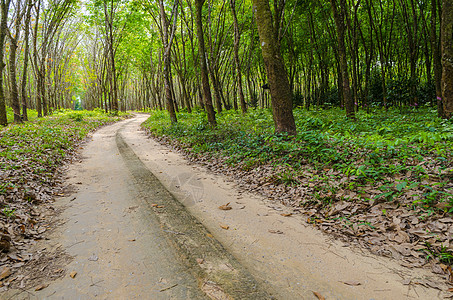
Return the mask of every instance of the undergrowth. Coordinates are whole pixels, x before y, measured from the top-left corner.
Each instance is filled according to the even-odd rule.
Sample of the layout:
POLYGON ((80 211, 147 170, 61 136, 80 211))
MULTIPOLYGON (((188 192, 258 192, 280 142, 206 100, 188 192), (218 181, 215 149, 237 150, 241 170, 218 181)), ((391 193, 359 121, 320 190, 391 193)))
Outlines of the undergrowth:
MULTIPOLYGON (((80 111, 60 110, 50 116, 21 124, 15 124, 0 128, 0 196, 7 195, 12 191, 18 191, 27 195, 27 189, 31 189, 30 185, 40 191, 40 185, 51 184, 56 170, 74 149, 77 143, 86 137, 89 132, 103 125, 120 120, 120 117, 110 117, 99 111, 80 111)), ((7 205, 6 201, 1 201, 2 209, 7 205)))
POLYGON ((452 161, 453 135, 453 125, 451 121, 437 119, 435 111, 427 109, 415 109, 403 114, 398 111, 374 111, 369 114, 360 111, 355 122, 344 118, 344 114, 338 109, 311 111, 299 109, 294 110, 298 132, 294 137, 273 133, 273 123, 270 111, 263 109, 250 109, 246 115, 230 110, 217 115, 218 126, 210 129, 203 112, 188 113, 182 112, 178 114, 178 124, 169 125, 167 113, 162 111, 153 111, 144 125, 153 135, 171 137, 191 153, 221 158, 230 166, 238 166, 247 171, 263 165, 279 166, 279 171, 270 179, 273 183, 295 186, 303 183, 307 169, 316 170, 316 180, 326 183, 316 186, 320 192, 317 197, 326 205, 332 201, 332 192, 341 189, 352 190, 364 195, 361 201, 370 201, 382 198, 389 202, 405 196, 411 196, 410 204, 428 213, 439 212, 453 213, 453 198, 451 186, 447 186, 453 176, 452 161), (329 182, 338 180, 348 177, 347 183, 339 186, 329 186, 329 182), (371 187, 382 191, 373 197, 366 196, 366 190, 371 187))

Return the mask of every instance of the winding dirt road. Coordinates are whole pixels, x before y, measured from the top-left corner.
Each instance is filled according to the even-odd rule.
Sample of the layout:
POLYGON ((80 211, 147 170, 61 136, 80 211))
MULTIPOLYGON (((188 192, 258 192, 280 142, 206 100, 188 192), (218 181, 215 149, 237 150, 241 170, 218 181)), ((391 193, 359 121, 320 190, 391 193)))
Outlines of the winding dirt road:
POLYGON ((211 174, 201 167, 189 164, 182 156, 150 139, 140 129, 140 124, 147 119, 147 115, 138 115, 133 118, 101 129, 94 134, 82 151, 83 161, 70 166, 68 183, 76 187, 76 193, 61 200, 57 205, 65 208, 62 217, 66 222, 50 236, 49 247, 61 246, 73 258, 65 268, 68 275, 53 282, 45 289, 24 295, 28 299, 271 299, 316 299, 313 291, 328 299, 435 299, 439 297, 438 291, 420 286, 406 285, 411 279, 432 277, 431 273, 422 269, 412 270, 400 266, 397 262, 353 249, 331 239, 312 228, 298 216, 284 217, 287 208, 259 197, 242 192, 224 177, 211 174), (232 210, 220 210, 219 206, 230 202, 232 210), (69 275, 72 271, 77 273, 73 279, 69 275))

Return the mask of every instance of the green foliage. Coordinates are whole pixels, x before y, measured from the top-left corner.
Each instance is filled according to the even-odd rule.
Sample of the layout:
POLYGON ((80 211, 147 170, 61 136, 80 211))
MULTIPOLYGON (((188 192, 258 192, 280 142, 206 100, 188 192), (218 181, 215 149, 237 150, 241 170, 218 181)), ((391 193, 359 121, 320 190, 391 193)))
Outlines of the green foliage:
MULTIPOLYGON (((27 112, 27 114, 29 121, 32 121, 36 119, 37 117, 37 112, 36 110, 28 109, 27 112)), ((13 111, 11 107, 7 107, 7 117, 8 123, 12 123, 14 119, 14 116, 13 111)))
POLYGON ((358 197, 366 201, 400 201, 407 198, 409 201, 401 204, 420 208, 428 213, 437 212, 453 213, 453 191, 447 189, 446 184, 453 174, 452 164, 453 132, 453 124, 449 121, 437 119, 435 111, 424 108, 420 108, 403 114, 396 110, 383 111, 375 110, 370 114, 359 112, 355 122, 346 119, 340 109, 309 111, 298 109, 294 111, 298 132, 295 137, 274 134, 271 114, 269 110, 252 108, 246 116, 235 111, 225 111, 217 116, 218 126, 212 130, 206 123, 203 111, 190 114, 180 112, 178 124, 173 125, 169 124, 166 112, 152 111, 151 116, 143 125, 155 136, 166 136, 174 140, 195 155, 201 154, 224 159, 227 164, 249 171, 262 165, 271 165, 278 169, 268 180, 274 184, 293 186, 303 184, 306 170, 319 175, 308 179, 317 181, 316 187, 318 195, 313 195, 314 201, 322 200, 328 194, 333 194, 340 188, 366 195, 369 189, 380 190, 379 195, 358 197), (339 182, 342 177, 348 179, 342 186, 331 182, 339 182))
POLYGON ((15 213, 16 209, 12 209, 7 206, 8 207, 3 208, 2 213, 8 218, 15 218, 15 213))
POLYGON ((86 137, 89 132, 100 126, 119 120, 119 117, 111 118, 97 111, 84 111, 76 112, 65 110, 56 112, 51 116, 39 119, 33 122, 27 122, 23 124, 11 125, 0 130, 0 175, 7 171, 9 176, 3 179, 0 185, 0 195, 7 194, 9 190, 18 190, 23 191, 27 185, 37 180, 42 183, 51 181, 54 175, 56 168, 62 164, 69 152, 73 151, 76 144, 86 137))

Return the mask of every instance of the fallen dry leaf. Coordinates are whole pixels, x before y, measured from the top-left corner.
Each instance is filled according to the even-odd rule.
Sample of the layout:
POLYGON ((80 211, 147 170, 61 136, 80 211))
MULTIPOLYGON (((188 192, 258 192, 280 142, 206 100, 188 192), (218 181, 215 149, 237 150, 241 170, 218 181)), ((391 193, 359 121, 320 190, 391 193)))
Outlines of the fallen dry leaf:
POLYGON ((347 285, 353 286, 357 286, 361 285, 361 283, 357 281, 344 281, 343 283, 347 285))
POLYGON ((268 230, 269 233, 278 234, 283 234, 283 232, 279 230, 268 230))
POLYGON ((158 207, 159 205, 155 203, 151 204, 152 207, 158 207))
POLYGON ((136 239, 129 239, 128 241, 132 242, 136 241, 136 239))
POLYGON ((207 235, 206 233, 207 237, 212 238, 213 238, 213 235, 209 233, 207 235))
POLYGON ((321 300, 325 300, 325 297, 324 297, 320 294, 314 291, 312 291, 313 293, 317 298, 317 299, 321 300))
POLYGON ((94 254, 92 254, 88 259, 88 260, 93 261, 97 261, 98 259, 98 257, 94 254))
POLYGON ((0 280, 4 280, 2 279, 6 278, 11 275, 11 271, 8 267, 4 267, 1 272, 0 275, 0 280))
POLYGON ((229 226, 227 225, 220 224, 220 227, 223 229, 228 230, 229 228, 229 226))
POLYGON ((76 271, 72 271, 69 275, 71 278, 75 278, 77 274, 77 272, 76 271))
POLYGON ((203 264, 204 263, 204 259, 200 258, 197 258, 196 261, 198 264, 203 264))
POLYGON ((449 288, 448 291, 449 292, 453 292, 453 288, 449 288))
POLYGON ((49 284, 41 284, 35 288, 35 291, 39 291, 49 286, 49 284))
POLYGON ((281 216, 287 217, 292 216, 292 213, 282 213, 281 216))
POLYGON ((218 208, 222 210, 230 210, 233 208, 230 206, 230 202, 227 202, 229 203, 219 206, 218 208))

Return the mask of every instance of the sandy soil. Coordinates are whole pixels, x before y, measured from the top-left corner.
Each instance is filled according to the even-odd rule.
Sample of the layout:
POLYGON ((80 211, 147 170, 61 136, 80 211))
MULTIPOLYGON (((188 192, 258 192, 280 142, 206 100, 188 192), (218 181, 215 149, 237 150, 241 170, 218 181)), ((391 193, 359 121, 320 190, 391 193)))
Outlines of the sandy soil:
POLYGON ((62 247, 73 259, 66 267, 67 275, 40 291, 31 290, 19 295, 11 291, 15 299, 201 299, 209 297, 213 299, 262 299, 267 298, 288 299, 316 299, 313 291, 328 299, 436 299, 441 296, 437 290, 409 284, 411 279, 426 279, 434 276, 429 271, 420 269, 413 270, 402 267, 396 261, 372 255, 359 249, 347 247, 314 229, 297 214, 286 217, 280 214, 289 213, 288 208, 242 191, 224 177, 207 172, 204 168, 190 164, 179 154, 147 137, 139 126, 148 116, 139 115, 134 118, 100 129, 82 151, 83 160, 70 167, 68 183, 78 189, 75 193, 58 201, 58 207, 66 207, 62 215, 64 222, 49 238, 48 248, 62 247), (222 210, 218 207, 230 202, 231 210, 222 210), (77 273, 74 278, 68 276, 72 271, 77 273))

